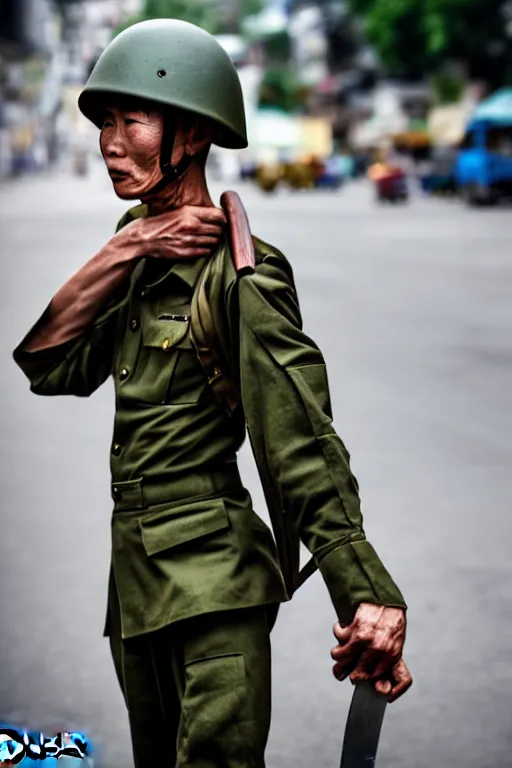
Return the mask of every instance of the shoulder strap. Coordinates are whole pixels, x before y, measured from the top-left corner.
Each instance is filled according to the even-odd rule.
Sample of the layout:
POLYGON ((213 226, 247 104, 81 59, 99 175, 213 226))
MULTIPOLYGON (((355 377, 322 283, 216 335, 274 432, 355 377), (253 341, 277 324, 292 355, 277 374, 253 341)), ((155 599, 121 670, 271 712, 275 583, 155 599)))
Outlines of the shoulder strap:
MULTIPOLYGON (((214 395, 231 416, 241 401, 237 387, 227 373, 229 367, 224 363, 208 297, 208 288, 215 271, 221 267, 222 249, 208 261, 197 282, 191 302, 191 336, 200 362, 206 374, 214 395)), ((228 221, 228 232, 231 253, 238 279, 254 271, 256 262, 254 243, 250 230, 248 219, 240 197, 234 192, 225 192, 220 199, 228 221)), ((316 561, 312 557, 299 573, 298 562, 291 573, 287 575, 287 586, 291 594, 302 585, 317 568, 316 561)), ((285 543, 296 539, 298 553, 299 542, 296 533, 287 526, 287 520, 283 517, 277 520, 271 515, 274 530, 279 551, 286 547, 285 543)))
POLYGON ((218 266, 219 256, 215 255, 206 264, 195 287, 191 302, 191 337, 199 360, 208 379, 208 383, 217 399, 229 415, 233 414, 240 402, 240 396, 233 382, 226 373, 227 367, 223 361, 210 304, 207 293, 212 275, 218 266))
MULTIPOLYGON (((212 276, 219 267, 220 251, 208 261, 200 276, 194 291, 191 306, 191 335, 199 359, 215 396, 231 416, 240 403, 240 396, 234 383, 227 374, 228 366, 223 362, 213 317, 207 293, 212 276)), ((230 250, 238 278, 255 270, 255 253, 247 215, 237 192, 226 191, 221 197, 221 203, 227 218, 230 250)))

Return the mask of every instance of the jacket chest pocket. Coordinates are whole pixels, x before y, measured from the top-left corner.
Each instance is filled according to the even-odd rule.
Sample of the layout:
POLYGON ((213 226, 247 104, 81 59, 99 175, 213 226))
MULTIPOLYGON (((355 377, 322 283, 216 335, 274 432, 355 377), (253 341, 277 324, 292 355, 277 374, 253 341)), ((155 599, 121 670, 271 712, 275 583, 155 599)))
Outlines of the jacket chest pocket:
POLYGON ((148 306, 142 314, 141 321, 141 348, 138 367, 140 374, 137 378, 138 395, 136 399, 157 404, 177 404, 197 402, 205 388, 206 380, 190 337, 190 306, 174 308, 154 315, 148 306))

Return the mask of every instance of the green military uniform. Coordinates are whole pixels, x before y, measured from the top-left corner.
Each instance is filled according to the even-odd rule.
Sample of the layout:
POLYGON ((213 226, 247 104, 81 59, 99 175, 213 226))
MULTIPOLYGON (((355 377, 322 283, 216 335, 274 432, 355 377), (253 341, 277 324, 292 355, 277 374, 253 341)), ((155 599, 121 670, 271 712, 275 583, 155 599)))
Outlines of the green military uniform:
MULTIPOLYGON (((319 565, 339 617, 348 617, 361 601, 404 607, 403 598, 363 533, 357 484, 351 472, 347 452, 333 428, 324 360, 315 343, 304 334, 290 264, 277 250, 257 240, 256 272, 238 280, 226 242, 214 259, 222 266, 209 285, 209 299, 226 356, 240 388, 243 407, 230 417, 212 394, 190 337, 190 300, 207 258, 171 263, 145 258, 134 268, 129 285, 122 286, 87 333, 58 347, 35 352, 24 351, 25 338, 13 355, 30 380, 32 392, 43 395, 70 394, 87 397, 113 373, 116 390, 116 411, 111 455, 112 491, 115 503, 112 521, 112 565, 106 634, 113 634, 112 646, 121 683, 136 702, 146 677, 132 659, 145 657, 136 650, 144 634, 162 647, 162 629, 174 625, 165 648, 175 647, 176 627, 181 638, 188 635, 188 619, 212 614, 208 624, 224 637, 224 653, 213 652, 218 664, 231 666, 218 672, 221 680, 243 670, 233 648, 229 611, 235 624, 240 609, 246 617, 234 634, 240 640, 240 627, 257 625, 262 648, 268 643, 267 617, 257 608, 289 599, 271 532, 253 510, 250 496, 240 483, 235 456, 243 440, 247 423, 260 475, 275 489, 275 497, 319 565), (132 678, 122 648, 131 655, 132 678)), ((237 758, 231 765, 261 765, 264 740, 253 747, 256 763, 237 758)), ((142 205, 122 219, 121 225, 147 212, 142 205)), ((146 705, 143 723, 156 722, 152 709, 146 705)), ((268 653, 256 654, 265 670, 269 667, 268 653)), ((173 685, 186 696, 186 681, 173 685)), ((260 723, 254 732, 266 734, 265 725, 260 723)), ((147 733, 133 722, 134 734, 147 733)), ((195 765, 190 756, 180 765, 195 765)))
MULTIPOLYGON (((296 583, 299 536, 312 554, 324 578, 339 618, 348 621, 361 601, 404 607, 403 597, 364 535, 357 484, 350 470, 348 453, 333 428, 325 363, 317 346, 304 332, 290 264, 276 249, 256 239, 256 271, 238 279, 227 240, 214 256, 206 293, 223 358, 240 396, 240 405, 231 415, 216 398, 197 355, 190 332, 194 293, 208 258, 176 262, 143 258, 82 335, 56 347, 30 352, 24 349, 33 329, 13 353, 36 394, 89 396, 112 374, 115 382, 116 408, 111 455, 113 509, 112 522, 112 561, 105 632, 109 636, 116 670, 127 705, 137 768, 161 765, 194 768, 214 766, 263 768, 270 713, 270 627, 278 604, 290 598, 296 583), (251 499, 238 474, 236 458, 247 429, 273 521, 279 521, 279 553, 269 529, 253 510, 251 499)), ((183 25, 164 21, 137 26, 153 40, 154 27, 160 37, 147 56, 156 56, 151 88, 159 89, 170 71, 169 57, 180 51, 169 45, 168 32, 182 34, 183 25)), ((243 146, 244 120, 226 114, 230 104, 215 118, 224 126, 217 139, 223 146, 243 146)), ((134 60, 129 29, 110 44, 121 52, 126 84, 139 75, 128 71, 134 60)), ((148 211, 141 205, 122 218, 119 227, 148 211)), ((199 52, 209 43, 200 30, 192 36, 199 52)), ((94 87, 81 104, 92 116, 94 87)), ((100 92, 108 88, 98 72, 91 77, 100 92)), ((195 74, 204 80, 204 61, 195 74)), ((151 98, 164 100, 161 89, 151 98)))

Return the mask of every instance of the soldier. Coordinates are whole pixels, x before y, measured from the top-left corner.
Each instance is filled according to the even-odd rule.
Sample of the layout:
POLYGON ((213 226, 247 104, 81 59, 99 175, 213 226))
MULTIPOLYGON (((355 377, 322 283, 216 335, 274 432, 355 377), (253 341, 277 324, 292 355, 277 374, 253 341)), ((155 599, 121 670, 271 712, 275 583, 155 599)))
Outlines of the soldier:
POLYGON ((339 679, 372 680, 377 691, 392 701, 412 683, 402 657, 406 623, 404 599, 363 532, 357 483, 351 472, 348 453, 333 427, 324 359, 316 344, 304 333, 290 264, 278 250, 255 238, 256 267, 252 274, 237 276, 223 212, 212 204, 205 181, 205 164, 210 144, 236 149, 247 145, 242 95, 236 70, 216 40, 195 26, 167 19, 136 24, 115 38, 100 57, 79 100, 80 109, 101 129, 100 147, 118 197, 143 202, 121 218, 116 235, 62 287, 13 354, 37 394, 90 396, 112 373, 117 393, 112 452, 112 557, 105 634, 109 636, 115 667, 128 711, 136 768, 152 766, 262 768, 270 718, 270 631, 279 603, 288 600, 298 584, 299 535, 325 580, 340 622, 335 626, 334 673, 339 679), (236 458, 247 427, 275 529, 277 548, 268 527, 256 515, 238 474, 236 458), (208 348, 207 316, 216 332, 208 348), (197 345, 200 322, 206 343, 197 345))

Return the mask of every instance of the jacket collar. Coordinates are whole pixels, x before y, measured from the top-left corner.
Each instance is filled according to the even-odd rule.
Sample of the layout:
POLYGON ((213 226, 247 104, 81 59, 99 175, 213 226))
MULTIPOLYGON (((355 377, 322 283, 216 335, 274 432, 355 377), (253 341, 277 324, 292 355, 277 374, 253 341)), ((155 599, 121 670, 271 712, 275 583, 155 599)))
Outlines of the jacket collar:
MULTIPOLYGON (((144 277, 145 266, 148 260, 147 258, 142 259, 136 270, 136 279, 141 278, 145 287, 151 289, 159 285, 170 278, 171 275, 178 277, 192 289, 194 288, 199 277, 208 259, 214 257, 212 253, 210 257, 206 256, 188 260, 176 261, 172 262, 169 268, 162 273, 157 279, 151 282, 145 282, 144 277)), ((126 222, 131 221, 137 218, 145 218, 148 214, 148 210, 146 204, 141 204, 131 209, 125 214, 126 222)), ((222 247, 225 243, 224 238, 218 247, 222 247)))
MULTIPOLYGON (((147 282, 144 278, 144 271, 142 271, 142 278, 145 287, 152 289, 167 280, 172 276, 180 278, 189 288, 193 289, 209 257, 206 256, 198 258, 173 262, 168 269, 163 272, 155 281, 147 282)), ((144 259, 145 264, 148 259, 144 259)))

